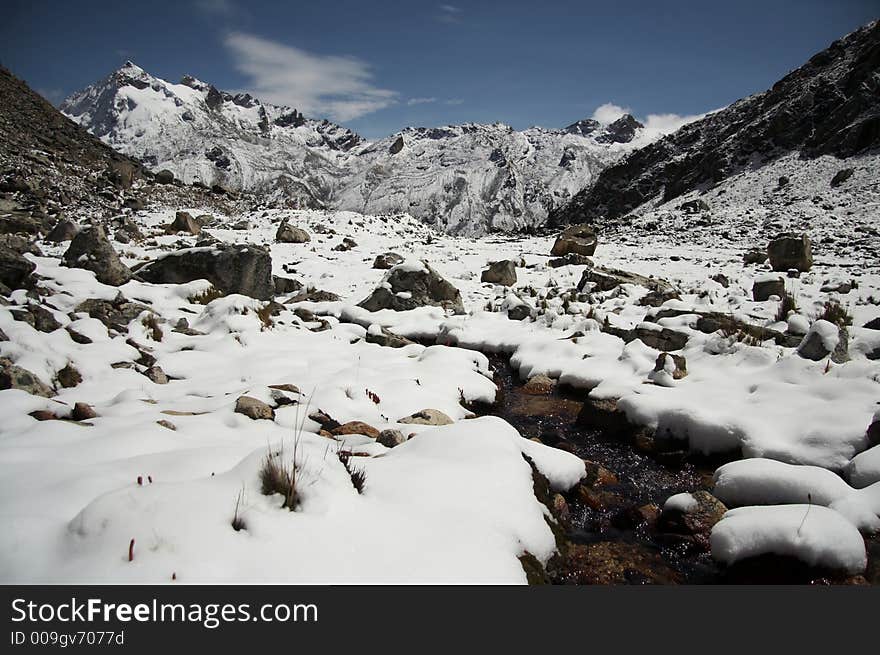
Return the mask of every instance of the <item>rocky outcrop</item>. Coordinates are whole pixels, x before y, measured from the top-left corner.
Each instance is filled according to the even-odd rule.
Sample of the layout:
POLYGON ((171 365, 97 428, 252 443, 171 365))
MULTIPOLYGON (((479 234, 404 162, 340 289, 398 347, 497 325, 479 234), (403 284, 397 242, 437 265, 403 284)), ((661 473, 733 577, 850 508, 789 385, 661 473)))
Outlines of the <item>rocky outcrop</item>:
POLYGON ((32 280, 32 274, 36 268, 36 265, 21 254, 7 247, 0 246, 0 285, 4 286, 10 290, 13 290, 29 286, 32 280))
POLYGON ((200 279, 209 280, 214 288, 224 294, 238 293, 262 300, 271 299, 274 295, 274 284, 272 276, 271 256, 267 249, 258 246, 235 244, 222 244, 214 246, 182 249, 146 264, 136 270, 137 276, 148 282, 160 284, 181 284, 200 279))
POLYGON ((383 282, 368 298, 361 302, 359 306, 370 311, 377 311, 384 309, 403 311, 425 306, 438 306, 458 314, 464 313, 464 307, 459 290, 443 278, 425 262, 399 264, 387 273, 383 282))
POLYGON ((665 202, 702 187, 713 185, 752 165, 756 156, 765 162, 794 151, 808 158, 824 155, 848 157, 880 145, 880 106, 876 76, 880 61, 880 22, 874 21, 831 45, 779 81, 770 90, 738 101, 726 108, 686 125, 674 133, 633 153, 621 162, 604 170, 593 185, 580 192, 569 203, 550 213, 548 223, 555 226, 620 218, 655 197, 665 202))

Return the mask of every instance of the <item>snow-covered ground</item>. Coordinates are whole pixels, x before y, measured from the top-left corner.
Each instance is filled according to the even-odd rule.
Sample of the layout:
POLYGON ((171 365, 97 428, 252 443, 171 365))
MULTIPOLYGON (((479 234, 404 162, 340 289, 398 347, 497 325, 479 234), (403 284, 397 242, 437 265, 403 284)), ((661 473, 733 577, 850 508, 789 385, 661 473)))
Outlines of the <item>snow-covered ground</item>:
MULTIPOLYGON (((338 295, 340 301, 290 303, 266 325, 263 301, 233 295, 202 305, 190 300, 209 286, 204 282, 162 286, 133 281, 118 288, 99 284, 90 272, 58 266, 67 244, 40 243, 45 257, 30 257, 50 294, 44 302, 59 323, 91 338, 92 344, 75 343, 65 329, 42 333, 0 306, 1 354, 51 384, 70 362, 84 380, 49 400, 17 390, 0 391, 0 512, 8 528, 0 537, 0 580, 7 582, 116 581, 396 582, 526 582, 518 557, 528 552, 545 563, 556 549, 545 507, 535 498, 525 452, 558 490, 576 484, 585 467, 577 457, 524 439, 500 418, 471 419, 466 404, 494 401, 496 388, 484 353, 507 352, 524 379, 544 373, 595 399, 612 399, 629 420, 700 453, 743 452, 745 466, 718 470, 719 491, 729 505, 789 505, 775 513, 758 508, 730 512, 711 540, 724 563, 769 551, 859 572, 859 534, 880 526, 880 465, 865 435, 880 400, 880 331, 861 327, 880 315, 880 269, 857 248, 825 239, 833 228, 817 223, 814 270, 784 281, 799 309, 777 322, 779 300, 752 301, 752 286, 770 267, 743 263, 744 250, 767 243, 747 229, 720 240, 697 228, 621 232, 600 238, 595 264, 665 278, 681 293, 658 308, 638 304, 648 289, 627 283, 608 291, 575 290, 585 266, 548 266, 551 237, 463 239, 436 233, 410 216, 270 209, 229 218, 217 216, 204 231, 225 242, 270 244, 274 273, 338 295), (426 262, 461 291, 466 314, 453 316, 436 307, 370 312, 355 306, 381 284, 387 271, 373 269, 374 257, 388 251, 426 262), (694 329, 698 312, 719 312, 799 339, 816 321, 828 299, 836 299, 850 312, 849 362, 804 359, 791 347, 694 329), (161 339, 138 317, 116 336, 97 320, 72 313, 87 298, 113 299, 118 292, 160 315, 161 339), (610 333, 640 327, 646 330, 673 329, 685 334, 686 377, 652 375, 660 350, 610 333), (282 497, 261 494, 259 472, 270 452, 297 464, 301 502, 293 513, 281 507, 282 497), (361 434, 329 438, 308 415, 319 409, 341 423, 360 420, 379 430, 398 429, 415 438, 390 449, 361 434), (517 283, 511 288, 479 282, 490 260, 516 259, 517 283), (363 340, 375 326, 436 345, 387 348, 363 340), (65 417, 76 402, 90 403, 98 416, 85 422, 35 420, 28 413, 47 409, 65 417), (274 420, 253 420, 233 410, 242 394, 276 405, 274 420), (156 385, 133 364, 141 355, 126 339, 147 348, 171 381, 156 385), (308 244, 275 243, 275 232, 283 218, 311 233, 308 244), (446 427, 399 423, 421 409, 437 409, 454 420, 446 427), (361 494, 335 453, 351 449, 350 465, 367 475, 361 494), (319 323, 294 315, 293 309, 311 309, 330 329, 312 331, 319 323), (504 309, 524 304, 532 317, 511 321, 504 309), (198 334, 173 330, 183 317, 198 334), (245 530, 231 528, 237 505, 245 530), (249 230, 230 229, 240 219, 251 221, 249 230), (828 287, 856 281, 846 293, 828 287), (299 393, 268 387, 295 384, 299 393), (337 251, 345 237, 358 245, 337 251), (813 508, 802 525, 804 504, 813 508), (660 319, 659 310, 680 310, 660 319)), ((129 266, 203 237, 164 234, 174 210, 134 214, 148 240, 117 246, 129 266)), ((855 237, 869 210, 861 204, 856 215, 843 213, 833 230, 855 237)), ((713 200, 714 232, 738 221, 739 213, 713 200)), ((13 302, 28 305, 26 293, 17 290, 13 302)))

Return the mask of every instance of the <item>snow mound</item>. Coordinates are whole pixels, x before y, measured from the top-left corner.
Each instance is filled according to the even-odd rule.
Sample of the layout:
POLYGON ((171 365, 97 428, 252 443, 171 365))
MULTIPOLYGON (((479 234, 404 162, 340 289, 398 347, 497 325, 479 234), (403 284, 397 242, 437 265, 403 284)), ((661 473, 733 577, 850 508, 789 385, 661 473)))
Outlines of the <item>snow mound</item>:
POLYGON ((858 530, 845 518, 833 510, 813 505, 790 505, 765 507, 744 507, 728 511, 712 530, 710 540, 712 557, 728 566, 748 558, 769 554, 794 557, 811 566, 821 566, 854 574, 864 571, 867 561, 864 542, 858 530))

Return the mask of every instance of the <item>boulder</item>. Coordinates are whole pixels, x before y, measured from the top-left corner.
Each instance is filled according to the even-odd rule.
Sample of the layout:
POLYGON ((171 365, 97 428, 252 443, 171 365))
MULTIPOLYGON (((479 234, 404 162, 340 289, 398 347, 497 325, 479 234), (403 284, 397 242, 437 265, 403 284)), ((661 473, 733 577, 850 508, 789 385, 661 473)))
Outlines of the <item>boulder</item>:
POLYGON ((389 148, 389 153, 392 155, 399 154, 397 153, 401 152, 405 144, 403 137, 399 136, 389 148))
POLYGON ((283 243, 305 243, 310 241, 310 236, 306 230, 290 225, 285 219, 276 232, 276 241, 283 243))
POLYGON ((849 336, 847 329, 825 320, 821 319, 814 322, 798 347, 797 352, 799 356, 814 361, 820 361, 830 356, 831 360, 836 363, 842 363, 849 360, 848 349, 849 336))
POLYGON ((452 424, 453 420, 446 414, 436 409, 424 409, 409 416, 399 419, 397 423, 438 426, 452 424))
POLYGON ((23 236, 12 234, 4 234, 0 233, 0 247, 6 247, 17 253, 22 255, 27 254, 32 254, 36 256, 43 256, 42 252, 33 239, 23 236))
POLYGON ((398 348, 414 344, 414 342, 404 337, 395 334, 382 326, 374 325, 369 328, 365 337, 365 342, 372 343, 385 347, 398 348))
POLYGON ((371 438, 376 439, 380 436, 380 431, 374 427, 362 421, 349 421, 337 427, 330 432, 334 435, 340 436, 356 434, 363 435, 371 438))
POLYGON ((148 367, 144 372, 145 376, 156 384, 166 384, 170 381, 162 368, 156 365, 148 367))
POLYGON ((377 256, 374 261, 372 267, 375 269, 386 270, 390 269, 399 264, 403 263, 404 259, 402 256, 392 252, 388 252, 377 256))
POLYGON ((275 291, 272 276, 271 256, 268 250, 260 246, 236 244, 220 244, 206 248, 187 248, 176 251, 144 265, 136 270, 138 277, 148 282, 160 284, 181 284, 200 279, 209 280, 214 288, 224 294, 238 293, 262 300, 272 299, 275 291))
POLYGON ((383 309, 392 309, 396 311, 404 311, 423 306, 438 306, 458 314, 464 314, 464 307, 459 290, 443 278, 425 262, 406 262, 388 270, 382 284, 367 298, 358 305, 369 311, 377 311, 383 309))
POLYGON ((176 211, 175 220, 168 226, 167 231, 171 233, 175 233, 184 232, 189 234, 196 235, 201 232, 201 226, 188 212, 182 211, 176 211))
POLYGON ((772 269, 776 271, 787 271, 792 268, 803 272, 809 271, 813 263, 810 238, 804 234, 799 235, 787 234, 770 241, 768 248, 768 255, 772 269))
POLYGON ((381 431, 376 441, 387 448, 392 448, 406 442, 406 436, 401 431, 394 429, 387 429, 381 431))
POLYGON ((661 352, 656 359, 654 368, 648 378, 660 386, 671 386, 671 382, 687 376, 687 369, 685 357, 665 352, 661 352))
POLYGON ((670 498, 664 506, 658 522, 658 527, 661 531, 678 535, 705 549, 709 549, 709 536, 714 525, 719 522, 727 510, 726 506, 711 494, 703 490, 687 494, 679 494, 670 498))
POLYGON ((303 287, 302 283, 294 279, 277 276, 273 276, 273 282, 276 295, 284 295, 298 291, 300 291, 303 287))
POLYGON ((552 393, 556 383, 553 379, 545 375, 542 374, 531 377, 523 387, 522 391, 527 394, 532 395, 548 395, 552 393))
POLYGON ((547 265, 553 268, 556 268, 569 265, 582 265, 593 266, 593 260, 586 256, 576 253, 568 253, 565 256, 548 260, 547 265))
POLYGON ((255 398, 245 395, 237 399, 234 411, 244 415, 254 420, 264 419, 273 420, 275 415, 273 408, 267 404, 255 398))
POLYGON ((654 327, 653 324, 642 323, 630 332, 633 339, 640 339, 644 344, 648 346, 664 352, 669 351, 681 350, 686 345, 688 338, 688 334, 672 329, 658 326, 654 327))
POLYGON ((766 250, 752 249, 743 254, 743 263, 747 265, 754 264, 762 264, 767 261, 768 256, 766 250))
POLYGON ((71 364, 68 364, 57 372, 58 383, 65 388, 71 388, 76 386, 82 382, 82 376, 78 370, 71 364))
POLYGON ((532 309, 527 303, 523 303, 512 306, 507 309, 507 317, 509 320, 520 321, 530 318, 532 309))
POLYGON ((683 211, 687 214, 696 214, 704 211, 708 211, 710 207, 707 202, 701 199, 695 199, 683 203, 677 208, 682 211, 683 211))
POLYGON ((772 296, 784 297, 785 291, 785 282, 783 278, 776 276, 758 277, 753 284, 752 291, 753 299, 758 302, 766 301, 772 296))
POLYGON ((174 174, 170 171, 164 168, 155 174, 155 179, 157 183, 162 184, 173 184, 175 180, 174 174))
POLYGON ((65 219, 59 219, 46 237, 46 241, 57 243, 73 240, 79 231, 79 226, 72 221, 65 219))
POLYGON ((132 274, 128 267, 123 264, 108 238, 103 227, 97 225, 81 230, 72 241, 68 249, 62 257, 62 266, 81 268, 92 271, 95 275, 98 281, 111 286, 118 286, 131 280, 132 274))
POLYGON ((580 292, 589 290, 600 291, 609 291, 623 284, 631 284, 641 286, 650 290, 665 294, 671 297, 675 297, 676 292, 674 287, 663 279, 644 276, 626 271, 596 266, 588 266, 583 272, 576 289, 580 292))
POLYGON ((88 420, 97 417, 97 413, 91 405, 83 402, 76 402, 72 411, 72 416, 73 420, 80 421, 88 420))
POLYGON ((143 311, 152 311, 148 306, 128 300, 119 292, 113 301, 98 299, 88 299, 81 302, 75 307, 74 312, 79 313, 87 313, 90 317, 98 320, 107 327, 122 331, 133 320, 139 316, 143 311))
POLYGON ((21 254, 7 247, 0 246, 0 284, 4 285, 11 290, 23 288, 29 285, 32 280, 32 274, 36 268, 36 265, 21 254))
POLYGON ((481 282, 503 285, 504 286, 511 286, 515 285, 517 281, 516 266, 512 260, 503 260, 491 263, 488 269, 482 272, 481 277, 481 282))
POLYGON ((855 172, 853 168, 845 168, 838 171, 833 177, 830 183, 830 187, 838 187, 850 178, 855 172))
POLYGON ((553 246, 550 254, 556 257, 560 257, 572 253, 588 256, 593 255, 597 246, 598 238, 593 228, 587 224, 580 224, 571 226, 565 229, 556 240, 553 246))
POLYGON ((53 394, 52 390, 31 372, 12 363, 10 359, 0 358, 0 390, 11 389, 19 389, 34 395, 46 397, 51 397, 53 394))

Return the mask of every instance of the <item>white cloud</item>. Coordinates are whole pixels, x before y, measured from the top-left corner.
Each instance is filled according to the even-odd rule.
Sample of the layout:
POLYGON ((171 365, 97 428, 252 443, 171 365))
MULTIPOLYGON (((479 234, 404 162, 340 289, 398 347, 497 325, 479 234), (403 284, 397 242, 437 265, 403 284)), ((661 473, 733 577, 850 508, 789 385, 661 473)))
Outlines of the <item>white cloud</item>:
MULTIPOLYGON (((644 118, 637 118, 645 127, 644 134, 646 138, 652 140, 676 131, 686 124, 700 119, 712 112, 707 112, 706 114, 682 115, 673 113, 649 114, 644 118)), ((603 125, 608 125, 625 114, 632 114, 631 109, 609 102, 598 106, 591 117, 603 125)))
POLYGON ((375 86, 369 64, 355 57, 314 54, 299 48, 241 32, 232 32, 225 37, 224 44, 233 56, 235 68, 248 77, 247 90, 260 99, 273 103, 290 105, 311 116, 328 117, 338 121, 351 120, 387 107, 397 102, 398 92, 375 86))
POLYGON ((684 125, 702 117, 704 115, 686 115, 684 116, 673 113, 667 113, 665 114, 650 114, 644 119, 643 123, 647 129, 655 130, 665 134, 673 132, 677 130, 684 125))
POLYGON ((613 122, 625 114, 631 113, 629 108, 616 105, 609 102, 598 106, 591 117, 603 125, 607 125, 613 122))
POLYGON ((462 9, 456 6, 447 4, 442 4, 438 6, 439 13, 436 17, 438 21, 448 23, 457 23, 461 21, 462 9))
POLYGON ((433 97, 415 97, 407 100, 406 104, 410 106, 422 104, 426 104, 433 103, 437 102, 437 98, 433 97))

